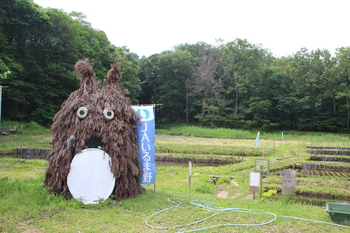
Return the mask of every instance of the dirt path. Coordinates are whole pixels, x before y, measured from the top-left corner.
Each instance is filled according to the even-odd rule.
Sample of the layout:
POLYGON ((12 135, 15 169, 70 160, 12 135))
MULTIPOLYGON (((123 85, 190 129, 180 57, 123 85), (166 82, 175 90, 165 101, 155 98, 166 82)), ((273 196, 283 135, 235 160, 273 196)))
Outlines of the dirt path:
MULTIPOLYGON (((218 186, 217 190, 218 189, 220 189, 220 191, 217 195, 218 198, 229 198, 229 193, 224 189, 226 189, 231 186, 237 186, 235 187, 239 186, 235 181, 231 180, 231 185, 222 185, 218 186), (223 190, 221 190, 222 188, 223 190)), ((240 193, 235 194, 233 197, 230 198, 231 199, 232 199, 237 197, 242 194, 240 193)))
POLYGON ((248 195, 242 198, 242 200, 251 199, 253 199, 253 194, 248 194, 248 195))
POLYGON ((237 193, 230 198, 230 199, 234 199, 241 195, 241 193, 237 193))
POLYGON ((226 198, 224 199, 228 198, 228 192, 224 190, 222 190, 222 192, 221 190, 217 196, 219 198, 226 198))

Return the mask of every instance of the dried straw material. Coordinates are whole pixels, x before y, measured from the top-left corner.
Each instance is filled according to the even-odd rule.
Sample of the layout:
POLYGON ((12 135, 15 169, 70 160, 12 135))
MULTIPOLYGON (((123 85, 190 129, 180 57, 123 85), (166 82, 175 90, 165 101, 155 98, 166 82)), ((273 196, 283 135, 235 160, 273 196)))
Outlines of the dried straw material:
POLYGON ((136 130, 136 126, 139 122, 139 117, 132 108, 130 99, 124 96, 127 91, 121 89, 118 82, 121 78, 121 75, 118 63, 113 64, 105 81, 106 86, 102 87, 95 79, 95 74, 92 67, 87 60, 79 61, 75 64, 75 71, 80 73, 80 88, 73 92, 62 105, 60 110, 56 114, 53 120, 52 128, 53 132, 53 145, 50 153, 48 157, 49 164, 46 172, 44 185, 50 189, 52 193, 64 195, 66 197, 71 197, 67 184, 67 178, 72 160, 76 154, 80 153, 84 149, 88 148, 84 141, 90 138, 98 138, 103 144, 102 150, 109 154, 112 160, 111 170, 114 175, 116 180, 113 194, 117 200, 138 196, 144 191, 140 184, 141 166, 138 154, 138 148, 136 130), (77 111, 80 107, 84 107, 88 109, 88 113, 86 117, 82 119, 78 117, 77 111), (104 110, 109 110, 114 112, 114 117, 108 121, 104 115, 104 110))

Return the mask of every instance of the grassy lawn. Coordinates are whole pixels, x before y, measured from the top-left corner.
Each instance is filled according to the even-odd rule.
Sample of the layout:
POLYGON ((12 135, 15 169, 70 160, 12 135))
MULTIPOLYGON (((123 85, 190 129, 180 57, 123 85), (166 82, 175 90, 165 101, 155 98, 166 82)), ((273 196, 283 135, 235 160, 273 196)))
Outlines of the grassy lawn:
MULTIPOLYGON (((162 129, 161 133, 157 131, 156 147, 158 156, 197 157, 239 157, 243 162, 221 166, 201 166, 195 163, 192 169, 191 190, 188 184, 188 167, 184 166, 157 166, 156 193, 153 185, 143 186, 147 190, 138 197, 120 201, 109 199, 101 204, 85 205, 73 199, 66 200, 59 196, 50 195, 42 186, 47 160, 28 160, 13 158, 6 153, 12 152, 20 145, 29 148, 50 149, 51 134, 47 131, 32 135, 24 133, 0 137, 0 150, 3 154, 0 161, 0 232, 183 232, 201 229, 201 232, 348 232, 350 228, 326 224, 332 223, 324 205, 307 204, 279 195, 272 198, 265 197, 252 199, 252 194, 249 190, 249 173, 253 171, 255 158, 265 158, 270 160, 271 173, 262 180, 264 189, 280 189, 282 180, 281 173, 283 168, 300 165, 308 160, 310 156, 306 151, 305 146, 348 146, 347 135, 341 135, 314 133, 306 134, 285 134, 284 143, 277 137, 278 133, 265 134, 261 132, 259 147, 254 146, 255 137, 246 138, 228 137, 210 138, 211 133, 220 135, 220 131, 207 130, 205 137, 195 134, 199 129, 181 127, 181 133, 174 134, 174 129, 162 129), (216 183, 211 182, 212 176, 220 177, 216 183)), ((316 193, 327 193, 346 198, 350 196, 349 189, 350 183, 348 177, 297 175, 297 191, 305 191, 316 193)))

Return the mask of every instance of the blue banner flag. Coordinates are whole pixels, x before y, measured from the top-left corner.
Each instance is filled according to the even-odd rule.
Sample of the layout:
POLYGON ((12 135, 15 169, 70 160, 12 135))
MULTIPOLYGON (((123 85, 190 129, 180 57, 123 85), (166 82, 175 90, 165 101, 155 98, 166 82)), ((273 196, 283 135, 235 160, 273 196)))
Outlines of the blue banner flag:
POLYGON ((155 183, 156 174, 155 159, 155 122, 154 105, 150 106, 132 106, 133 108, 139 116, 141 120, 141 125, 138 125, 136 130, 137 130, 138 141, 139 151, 139 156, 141 163, 142 167, 141 184, 151 184, 155 183))
POLYGON ((258 148, 259 144, 260 133, 259 131, 256 137, 255 144, 256 148, 257 146, 258 148))

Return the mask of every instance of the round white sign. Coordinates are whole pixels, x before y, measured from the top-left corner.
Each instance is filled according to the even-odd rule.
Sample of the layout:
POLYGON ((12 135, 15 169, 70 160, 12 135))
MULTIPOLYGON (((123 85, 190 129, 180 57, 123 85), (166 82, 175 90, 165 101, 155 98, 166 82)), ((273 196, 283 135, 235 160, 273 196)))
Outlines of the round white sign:
POLYGON ((67 180, 68 187, 73 197, 77 200, 81 201, 85 204, 96 204, 104 201, 109 197, 113 190, 115 185, 115 179, 114 175, 111 171, 111 159, 109 155, 105 152, 101 150, 93 148, 88 149, 84 149, 81 153, 75 155, 72 161, 70 166, 70 170, 68 175, 67 180))

